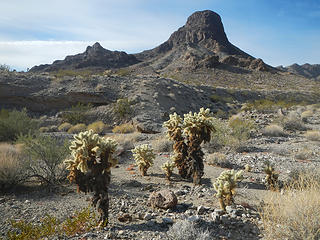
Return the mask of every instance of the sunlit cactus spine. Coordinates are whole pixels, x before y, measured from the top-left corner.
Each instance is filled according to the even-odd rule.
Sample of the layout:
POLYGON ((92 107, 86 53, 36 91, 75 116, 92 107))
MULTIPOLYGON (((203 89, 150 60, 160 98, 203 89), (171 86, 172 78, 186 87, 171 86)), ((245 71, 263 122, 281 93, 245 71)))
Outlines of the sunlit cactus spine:
POLYGON ((216 196, 219 200, 220 207, 225 211, 226 210, 226 206, 228 206, 232 204, 234 200, 233 198, 236 192, 237 183, 243 179, 243 171, 241 170, 237 172, 236 173, 233 169, 231 170, 227 170, 223 171, 220 175, 216 180, 216 181, 213 185, 215 190, 217 191, 216 196))
POLYGON ((133 154, 134 158, 142 176, 146 176, 147 172, 147 171, 153 164, 153 160, 155 159, 155 155, 151 146, 147 144, 143 144, 136 147, 132 150, 131 150, 133 154))
POLYGON ((163 124, 167 129, 168 137, 175 142, 173 147, 175 154, 173 158, 176 165, 179 171, 179 174, 184 178, 193 178, 193 182, 196 184, 200 184, 201 178, 204 173, 203 157, 204 155, 201 149, 201 144, 204 142, 209 142, 211 138, 211 133, 215 131, 214 124, 214 119, 211 114, 209 109, 200 108, 199 113, 195 113, 189 112, 188 114, 184 114, 184 118, 183 119, 175 113, 170 115, 170 119, 163 124))
POLYGON ((271 190, 277 190, 279 187, 279 179, 278 181, 279 176, 276 172, 272 164, 268 161, 267 160, 264 164, 264 171, 266 174, 265 180, 267 187, 271 190))
POLYGON ((71 151, 71 158, 64 161, 66 165, 66 169, 70 171, 68 177, 71 183, 73 181, 78 185, 78 190, 86 193, 89 192, 93 192, 92 204, 96 207, 100 214, 100 218, 99 220, 101 225, 105 225, 108 220, 109 201, 108 196, 108 187, 110 183, 110 174, 111 172, 110 168, 116 165, 117 161, 113 156, 117 146, 117 144, 113 139, 100 137, 98 134, 94 134, 92 130, 81 132, 75 136, 69 148, 71 151))
POLYGON ((170 179, 172 175, 172 173, 175 167, 175 163, 171 161, 168 160, 168 161, 163 164, 161 168, 162 168, 166 175, 167 180, 170 181, 170 179))

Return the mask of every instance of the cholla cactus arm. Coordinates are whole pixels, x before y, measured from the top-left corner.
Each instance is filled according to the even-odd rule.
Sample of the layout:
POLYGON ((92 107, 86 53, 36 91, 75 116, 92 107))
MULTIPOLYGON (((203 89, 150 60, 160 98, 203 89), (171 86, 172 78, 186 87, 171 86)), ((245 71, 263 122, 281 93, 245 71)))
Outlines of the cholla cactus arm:
POLYGON ((214 119, 211 114, 209 109, 207 109, 201 108, 199 112, 200 113, 196 113, 188 112, 190 113, 184 115, 183 128, 183 133, 188 136, 193 136, 200 137, 202 142, 202 140, 206 142, 210 141, 211 132, 215 131, 214 123, 214 119))
POLYGON ((170 114, 169 117, 170 118, 168 121, 164 122, 163 126, 168 129, 168 135, 169 139, 174 140, 175 140, 176 137, 180 137, 181 136, 176 136, 177 134, 180 135, 182 134, 181 128, 182 122, 183 122, 181 117, 175 113, 174 114, 170 114))
POLYGON ((153 150, 150 145, 146 144, 144 144, 136 147, 132 150, 131 150, 132 152, 137 165, 138 165, 143 176, 145 175, 148 168, 153 165, 153 161, 155 157, 155 155, 153 152, 153 150))

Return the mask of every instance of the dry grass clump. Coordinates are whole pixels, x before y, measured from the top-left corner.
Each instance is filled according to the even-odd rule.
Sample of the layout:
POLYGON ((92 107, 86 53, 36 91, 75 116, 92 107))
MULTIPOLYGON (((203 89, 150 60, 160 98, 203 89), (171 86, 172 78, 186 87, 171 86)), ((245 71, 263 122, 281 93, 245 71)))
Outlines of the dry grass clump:
POLYGON ((312 112, 314 111, 308 110, 305 111, 301 113, 301 118, 303 122, 307 122, 308 118, 312 117, 314 113, 312 112))
POLYGON ((1 189, 1 185, 7 186, 14 185, 20 182, 23 178, 23 169, 22 165, 23 161, 23 157, 21 153, 21 147, 17 147, 13 145, 5 143, 1 143, 3 144, 0 144, 0 187, 1 189))
POLYGON ((266 127, 262 130, 263 135, 273 137, 283 137, 288 135, 286 134, 281 126, 274 124, 272 124, 266 127))
POLYGON ((49 127, 40 127, 39 130, 41 133, 48 132, 50 131, 49 127))
POLYGON ((308 149, 310 148, 305 147, 301 149, 300 149, 296 152, 294 156, 295 156, 296 159, 301 160, 309 160, 312 156, 313 155, 312 150, 308 149))
POLYGON ((216 152, 215 153, 209 154, 207 155, 206 159, 208 164, 214 166, 218 166, 224 168, 232 168, 232 163, 228 160, 226 155, 224 153, 216 152))
POLYGON ((320 141, 320 131, 316 130, 311 130, 307 131, 304 135, 308 140, 315 141, 320 141))
POLYGON ((72 127, 72 124, 65 122, 66 123, 62 123, 58 128, 59 131, 66 132, 72 127))
POLYGON ((80 124, 77 124, 71 127, 67 132, 71 134, 74 134, 79 133, 86 130, 87 128, 88 127, 84 124, 82 123, 78 123, 80 124))
POLYGON ((168 139, 168 138, 164 136, 161 136, 157 138, 153 140, 152 140, 151 144, 153 148, 156 152, 171 152, 173 149, 173 142, 168 139))
POLYGON ((288 116, 284 118, 282 123, 285 130, 294 131, 303 131, 307 130, 306 126, 305 126, 300 117, 297 113, 293 112, 291 112, 288 116))
POLYGON ((133 132, 135 133, 123 134, 108 135, 108 137, 112 138, 114 140, 119 143, 118 148, 121 151, 126 151, 134 148, 134 143, 138 142, 141 134, 138 132, 133 132))
POLYGON ((135 131, 135 127, 130 123, 125 123, 114 127, 112 130, 113 133, 133 133, 135 131))
POLYGON ((95 122, 94 122, 90 124, 87 126, 87 130, 93 130, 94 133, 101 134, 104 132, 107 126, 101 121, 97 121, 95 122))
POLYGON ((318 180, 313 178, 309 175, 302 174, 286 188, 283 195, 277 192, 268 192, 264 200, 265 203, 260 212, 261 218, 263 222, 265 239, 302 239, 307 240, 320 239, 320 197, 319 199, 320 191, 320 185, 318 180))

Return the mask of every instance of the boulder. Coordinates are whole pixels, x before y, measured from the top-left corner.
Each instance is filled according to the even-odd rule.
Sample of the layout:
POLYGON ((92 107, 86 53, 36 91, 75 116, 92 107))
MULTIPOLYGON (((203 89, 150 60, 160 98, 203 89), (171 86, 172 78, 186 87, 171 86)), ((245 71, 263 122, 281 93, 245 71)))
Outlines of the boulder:
POLYGON ((150 203, 153 208, 158 207, 158 208, 167 209, 172 208, 176 206, 178 202, 177 198, 173 191, 169 190, 162 190, 160 191, 154 192, 150 194, 149 201, 150 203))

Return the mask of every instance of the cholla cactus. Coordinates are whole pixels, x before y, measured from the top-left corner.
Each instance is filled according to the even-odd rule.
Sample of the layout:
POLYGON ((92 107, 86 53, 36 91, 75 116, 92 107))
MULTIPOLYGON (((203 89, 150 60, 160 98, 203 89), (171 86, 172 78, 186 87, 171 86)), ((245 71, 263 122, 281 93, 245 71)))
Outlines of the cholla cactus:
POLYGON ((146 144, 141 145, 134 148, 136 149, 131 150, 135 159, 137 165, 138 165, 142 176, 145 176, 149 167, 150 167, 153 165, 153 161, 155 157, 155 155, 153 152, 153 150, 150 145, 146 144))
POLYGON ((85 193, 93 191, 94 195, 92 202, 94 206, 97 206, 98 210, 101 214, 100 223, 105 223, 108 217, 109 200, 108 199, 108 186, 110 182, 110 168, 116 165, 117 161, 112 156, 116 149, 117 144, 113 139, 100 137, 98 134, 94 134, 92 130, 81 132, 77 135, 75 135, 70 147, 72 158, 65 160, 66 167, 70 172, 68 178, 71 182, 75 181, 78 186, 79 191, 85 192, 85 193))
POLYGON ((168 160, 168 161, 163 164, 161 168, 163 169, 166 175, 167 180, 171 181, 170 180, 170 178, 172 174, 174 167, 175 167, 175 163, 171 161, 168 160))
POLYGON ((274 190, 275 190, 279 187, 279 183, 278 179, 279 175, 276 172, 272 164, 268 161, 266 161, 264 165, 264 172, 267 174, 265 180, 267 185, 269 189, 274 190))
POLYGON ((226 206, 231 205, 233 201, 233 197, 235 193, 235 189, 237 186, 237 182, 242 180, 243 178, 243 171, 241 170, 237 172, 236 173, 233 169, 231 170, 226 170, 222 172, 213 185, 215 190, 217 191, 216 196, 218 197, 221 209, 225 210, 226 206))
POLYGON ((195 184, 199 184, 202 176, 203 176, 203 167, 204 169, 203 160, 203 153, 200 146, 202 142, 206 142, 210 141, 211 136, 211 132, 215 131, 214 124, 214 119, 211 115, 210 110, 208 109, 201 108, 199 113, 191 113, 185 114, 183 119, 175 113, 170 115, 170 119, 162 125, 168 129, 168 135, 171 140, 175 141, 173 148, 175 152, 173 159, 179 171, 179 174, 184 178, 188 178, 193 177, 193 181, 195 184))

